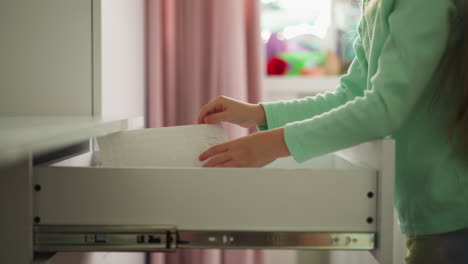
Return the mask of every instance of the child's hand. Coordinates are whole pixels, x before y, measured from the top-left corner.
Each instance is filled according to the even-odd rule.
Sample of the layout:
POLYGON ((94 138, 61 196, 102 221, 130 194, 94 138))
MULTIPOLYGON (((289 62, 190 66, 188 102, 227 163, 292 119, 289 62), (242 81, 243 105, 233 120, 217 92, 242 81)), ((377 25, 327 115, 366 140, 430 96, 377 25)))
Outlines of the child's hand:
POLYGON ((260 132, 225 143, 214 146, 203 153, 199 157, 200 161, 208 160, 202 167, 262 167, 270 163, 280 157, 290 156, 289 151, 284 140, 284 128, 279 128, 270 131, 260 132))
POLYGON ((242 126, 247 128, 259 125, 265 125, 265 115, 262 105, 250 104, 238 101, 228 97, 220 96, 215 99, 203 107, 200 112, 198 118, 198 124, 213 124, 223 122, 221 121, 228 122, 242 126))

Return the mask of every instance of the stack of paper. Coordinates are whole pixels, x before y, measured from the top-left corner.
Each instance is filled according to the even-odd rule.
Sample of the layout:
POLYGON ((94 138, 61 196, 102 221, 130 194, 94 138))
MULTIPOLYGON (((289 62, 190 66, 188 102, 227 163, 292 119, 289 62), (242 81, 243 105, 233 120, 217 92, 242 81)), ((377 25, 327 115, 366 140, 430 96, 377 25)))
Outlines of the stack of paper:
POLYGON ((100 150, 102 165, 116 167, 133 167, 160 166, 165 167, 169 166, 184 167, 201 167, 202 163, 198 160, 198 156, 203 152, 213 146, 227 141, 227 138, 221 125, 193 125, 189 126, 183 126, 160 128, 125 131, 114 133, 97 139, 100 150))

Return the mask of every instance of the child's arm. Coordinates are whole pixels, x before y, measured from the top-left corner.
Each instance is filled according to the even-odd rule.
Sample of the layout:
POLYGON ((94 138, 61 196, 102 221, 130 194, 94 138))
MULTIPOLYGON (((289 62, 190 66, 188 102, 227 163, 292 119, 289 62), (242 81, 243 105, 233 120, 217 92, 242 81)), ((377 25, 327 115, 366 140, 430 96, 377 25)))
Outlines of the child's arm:
POLYGON ((435 71, 446 47, 450 28, 449 21, 449 15, 451 4, 449 0, 398 0, 393 3, 389 1, 382 1, 382 9, 389 14, 387 19, 381 19, 380 30, 388 30, 389 34, 385 37, 383 47, 371 81, 371 85, 365 93, 364 97, 357 98, 336 109, 310 119, 286 125, 284 131, 286 143, 290 152, 297 161, 304 161, 313 157, 392 134, 402 126, 424 90, 435 71))
POLYGON ((259 126, 260 130, 273 129, 294 121, 306 119, 330 110, 339 106, 353 99, 357 96, 362 96, 366 86, 367 74, 367 62, 361 42, 362 25, 365 21, 361 21, 358 30, 358 36, 355 41, 354 46, 356 57, 353 61, 347 74, 340 79, 341 84, 335 92, 287 102, 267 103, 262 103, 261 106, 246 103, 222 96, 215 99, 203 107, 200 111, 197 122, 200 124, 212 124, 222 122, 228 122, 245 127, 259 126), (265 112, 267 112, 268 119, 265 112))

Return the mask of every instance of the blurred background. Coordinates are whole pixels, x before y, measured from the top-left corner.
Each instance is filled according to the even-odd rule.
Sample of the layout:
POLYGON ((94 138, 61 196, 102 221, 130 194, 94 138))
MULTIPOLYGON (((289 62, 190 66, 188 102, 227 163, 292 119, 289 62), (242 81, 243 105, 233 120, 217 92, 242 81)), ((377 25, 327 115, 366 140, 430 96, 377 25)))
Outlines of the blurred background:
POLYGON ((359 22, 361 13, 359 0, 261 0, 261 34, 266 53, 265 66, 266 75, 264 81, 266 96, 268 100, 293 99, 316 94, 321 92, 334 90, 338 84, 340 75, 346 72, 355 55, 353 47, 354 40, 357 35, 357 26, 359 22))
POLYGON ((267 64, 266 73, 271 76, 279 75, 284 76, 335 76, 344 73, 355 56, 352 45, 357 33, 357 26, 361 14, 358 1, 352 0, 261 0, 261 35, 265 44, 267 64))

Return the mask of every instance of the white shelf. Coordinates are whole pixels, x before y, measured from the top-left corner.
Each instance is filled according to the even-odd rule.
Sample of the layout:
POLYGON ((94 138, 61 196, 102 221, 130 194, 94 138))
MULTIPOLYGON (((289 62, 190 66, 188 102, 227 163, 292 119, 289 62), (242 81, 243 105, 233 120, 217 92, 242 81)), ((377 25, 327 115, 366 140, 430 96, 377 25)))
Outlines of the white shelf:
POLYGON ((0 117, 0 165, 20 160, 26 158, 29 153, 34 152, 42 152, 66 145, 77 143, 93 136, 98 136, 130 128, 139 128, 143 127, 143 118, 139 117, 135 118, 125 118, 105 119, 82 116, 30 117, 25 116, 21 117, 0 117))
POLYGON ((266 96, 266 100, 282 100, 299 98, 329 91, 334 91, 338 87, 340 76, 309 77, 273 77, 267 76, 264 80, 264 84, 266 96))

